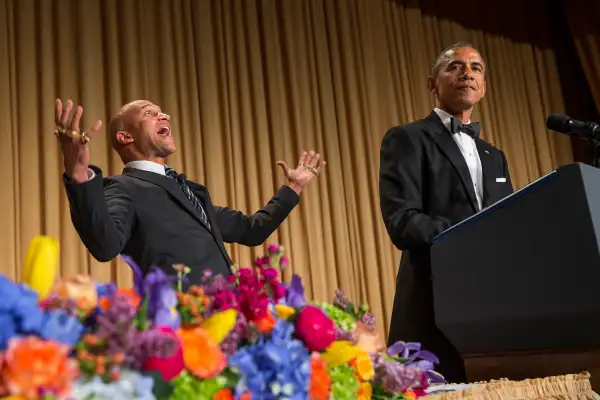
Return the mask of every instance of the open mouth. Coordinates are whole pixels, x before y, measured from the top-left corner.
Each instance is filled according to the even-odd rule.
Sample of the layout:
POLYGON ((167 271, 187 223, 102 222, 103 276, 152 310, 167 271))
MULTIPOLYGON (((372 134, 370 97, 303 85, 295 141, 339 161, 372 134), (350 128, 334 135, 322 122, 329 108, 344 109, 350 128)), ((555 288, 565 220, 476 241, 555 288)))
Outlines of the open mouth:
POLYGON ((170 127, 165 125, 158 128, 157 133, 158 135, 165 136, 171 136, 171 129, 170 127))

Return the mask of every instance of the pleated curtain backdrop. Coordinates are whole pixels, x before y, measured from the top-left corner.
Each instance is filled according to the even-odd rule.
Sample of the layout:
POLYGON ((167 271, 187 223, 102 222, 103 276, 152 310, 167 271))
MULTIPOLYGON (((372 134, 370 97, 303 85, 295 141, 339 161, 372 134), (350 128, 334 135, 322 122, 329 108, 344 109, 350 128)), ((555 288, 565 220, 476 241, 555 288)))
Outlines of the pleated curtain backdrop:
MULTIPOLYGON (((90 257, 71 224, 68 204, 62 184, 62 161, 54 132, 54 98, 70 98, 84 106, 84 127, 101 117, 105 123, 123 104, 135 99, 150 99, 171 115, 178 151, 168 163, 209 188, 214 202, 251 213, 264 205, 284 179, 274 162, 281 159, 294 164, 302 149, 316 148, 327 158, 327 169, 302 196, 301 204, 267 243, 283 243, 292 262, 285 279, 293 272, 302 275, 310 298, 330 301, 336 288, 344 289, 354 300, 369 302, 382 331, 387 331, 400 253, 393 248, 380 218, 378 187, 379 151, 382 136, 389 127, 427 116, 434 104, 425 84, 433 59, 442 48, 456 41, 471 41, 483 53, 488 69, 488 94, 473 118, 483 122, 483 137, 507 153, 515 186, 520 187, 572 159, 568 137, 547 134, 545 116, 564 109, 554 52, 549 44, 550 27, 541 19, 527 29, 535 5, 514 0, 503 2, 502 8, 479 10, 477 27, 433 14, 448 7, 442 2, 369 0, 0 0, 0 111, 0 206, 4 214, 0 236, 1 272, 17 279, 29 243, 36 233, 59 238, 61 275, 88 274, 101 281, 115 280, 121 285, 131 285, 130 271, 122 262, 100 263, 90 257), (504 18, 504 32, 482 31, 482 26, 497 26, 496 18, 504 18), (502 16, 511 1, 523 12, 502 16)), ((122 167, 106 136, 97 136, 92 143, 92 161, 108 174, 120 174, 122 167)), ((229 246, 234 261, 245 266, 266 249, 229 246)))

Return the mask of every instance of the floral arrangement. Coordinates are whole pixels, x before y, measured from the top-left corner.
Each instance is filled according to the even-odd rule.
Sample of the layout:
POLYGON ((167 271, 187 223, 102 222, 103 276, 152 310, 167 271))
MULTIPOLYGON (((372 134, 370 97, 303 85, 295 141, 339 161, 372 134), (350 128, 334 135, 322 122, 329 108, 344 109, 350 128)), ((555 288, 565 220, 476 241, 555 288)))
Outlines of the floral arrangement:
POLYGON ((258 259, 252 268, 238 268, 226 278, 205 273, 201 283, 187 287, 188 268, 177 265, 172 275, 154 267, 145 275, 130 258, 124 257, 134 272, 133 289, 118 288, 112 283, 100 284, 85 275, 61 279, 50 285, 41 275, 53 274, 56 242, 41 238, 30 252, 43 256, 27 256, 24 283, 18 284, 0 274, 0 395, 7 399, 142 400, 242 399, 247 400, 294 399, 326 400, 365 399, 414 399, 423 395, 429 384, 444 379, 433 370, 438 359, 418 344, 399 342, 386 349, 376 332, 374 318, 365 305, 356 307, 338 290, 332 303, 309 302, 305 297, 301 277, 294 275, 288 285, 279 279, 280 270, 288 264, 281 246, 270 245, 267 257, 258 259))

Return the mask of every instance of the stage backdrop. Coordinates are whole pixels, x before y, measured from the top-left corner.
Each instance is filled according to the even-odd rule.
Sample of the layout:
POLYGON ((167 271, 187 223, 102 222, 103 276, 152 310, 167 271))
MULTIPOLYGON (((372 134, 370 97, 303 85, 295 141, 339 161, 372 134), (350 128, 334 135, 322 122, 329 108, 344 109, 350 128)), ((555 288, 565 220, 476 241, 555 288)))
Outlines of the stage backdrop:
MULTIPOLYGON (((84 127, 99 117, 105 121, 123 104, 135 99, 151 99, 171 115, 179 150, 168 164, 207 185, 216 204, 232 206, 249 214, 264 205, 284 179, 274 163, 281 158, 295 164, 302 149, 318 149, 328 161, 327 169, 303 195, 301 204, 267 243, 283 243, 291 260, 290 270, 303 276, 310 298, 329 299, 339 287, 358 301, 368 301, 385 332, 391 312, 399 254, 391 244, 380 217, 378 189, 379 150, 382 136, 389 127, 427 116, 434 104, 425 84, 433 59, 442 48, 456 41, 471 41, 481 50, 488 68, 488 93, 473 119, 483 122, 483 137, 506 152, 515 186, 520 187, 573 158, 568 138, 545 131, 545 117, 564 108, 549 26, 533 2, 503 1, 501 7, 461 8, 472 25, 455 22, 443 14, 447 5, 413 1, 369 0, 235 0, 0 0, 0 110, 0 207, 4 215, 0 235, 1 272, 17 278, 29 243, 36 233, 50 235, 60 239, 61 274, 89 273, 98 280, 130 285, 130 272, 121 262, 99 263, 88 255, 71 224, 68 205, 61 180, 62 162, 54 132, 54 98, 72 99, 85 107, 84 127), (500 28, 483 32, 481 26, 500 28)), ((109 174, 119 174, 123 165, 109 147, 108 137, 100 135, 92 141, 93 162, 109 174)), ((233 259, 244 266, 265 249, 230 246, 233 259)))

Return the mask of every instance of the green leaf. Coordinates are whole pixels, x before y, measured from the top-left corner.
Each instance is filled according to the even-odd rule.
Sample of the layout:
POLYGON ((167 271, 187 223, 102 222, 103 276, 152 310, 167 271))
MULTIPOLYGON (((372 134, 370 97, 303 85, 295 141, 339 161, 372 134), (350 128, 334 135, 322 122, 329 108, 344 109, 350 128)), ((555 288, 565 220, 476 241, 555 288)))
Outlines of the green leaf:
POLYGON ((153 386, 153 393, 156 398, 169 398, 174 390, 174 386, 171 382, 164 380, 160 372, 156 371, 148 371, 144 373, 144 375, 152 377, 154 383, 153 386))

